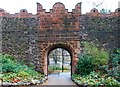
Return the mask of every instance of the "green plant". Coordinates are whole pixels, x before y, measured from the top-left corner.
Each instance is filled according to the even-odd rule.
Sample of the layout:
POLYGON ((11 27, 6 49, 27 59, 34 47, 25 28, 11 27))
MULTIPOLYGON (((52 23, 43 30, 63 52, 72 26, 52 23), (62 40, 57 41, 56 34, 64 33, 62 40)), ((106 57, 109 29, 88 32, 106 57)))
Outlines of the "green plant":
POLYGON ((88 75, 82 75, 84 76, 76 75, 77 74, 72 75, 72 79, 78 84, 83 86, 82 87, 84 87, 86 85, 88 85, 88 87, 90 86, 91 87, 100 87, 98 86, 102 87, 100 86, 107 87, 119 87, 120 83, 112 77, 110 77, 106 74, 104 74, 98 73, 94 71, 92 72, 88 75))
POLYGON ((57 70, 62 70, 62 68, 56 64, 54 65, 52 65, 48 66, 49 71, 50 70, 54 70, 52 71, 57 70))
POLYGON ((100 69, 102 67, 100 66, 107 65, 109 58, 109 53, 102 48, 101 49, 96 46, 92 43, 84 42, 82 42, 82 44, 84 47, 84 54, 88 54, 92 56, 92 61, 95 66, 96 69, 100 69))
POLYGON ((2 67, 2 72, 5 73, 14 72, 14 70, 16 67, 17 66, 13 64, 15 63, 10 62, 9 63, 5 63, 2 67))
POLYGON ((113 55, 112 53, 112 68, 108 70, 109 75, 113 77, 119 81, 120 81, 120 48, 117 48, 114 53, 113 55))
POLYGON ((120 53, 115 53, 117 54, 112 54, 112 67, 114 67, 119 66, 120 58, 120 53))
POLYGON ((63 70, 69 70, 71 69, 67 66, 65 66, 64 65, 63 70))
POLYGON ((1 68, 2 74, 3 83, 4 82, 12 83, 23 82, 29 82, 32 80, 30 79, 40 80, 44 78, 44 77, 45 76, 40 73, 34 70, 33 66, 29 67, 26 65, 22 63, 22 64, 13 58, 9 57, 11 56, 6 56, 6 53, 5 55, 1 54, 0 55, 0 62, 2 65, 2 70, 1 68))
POLYGON ((79 59, 76 67, 77 71, 77 74, 83 75, 87 75, 92 71, 94 70, 94 64, 92 62, 92 56, 86 54, 84 55, 79 56, 79 59))
POLYGON ((28 73, 24 71, 20 71, 18 74, 18 76, 19 76, 23 77, 21 76, 26 77, 29 75, 28 73))
POLYGON ((120 87, 120 83, 115 79, 112 77, 107 77, 105 80, 106 87, 112 87, 112 86, 116 87, 120 87))
POLYGON ((8 73, 4 74, 3 72, 2 80, 3 78, 3 82, 12 82, 12 79, 17 77, 17 74, 15 73, 8 73))

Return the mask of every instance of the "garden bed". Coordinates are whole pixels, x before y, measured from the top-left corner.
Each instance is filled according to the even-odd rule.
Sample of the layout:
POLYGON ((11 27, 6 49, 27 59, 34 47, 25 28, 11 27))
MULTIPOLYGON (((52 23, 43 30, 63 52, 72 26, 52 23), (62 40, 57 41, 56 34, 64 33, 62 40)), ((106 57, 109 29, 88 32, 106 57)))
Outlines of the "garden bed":
POLYGON ((94 72, 92 72, 88 75, 83 76, 77 75, 74 74, 72 77, 72 79, 78 86, 83 87, 120 87, 120 82, 119 82, 115 79, 114 78, 107 75, 108 74, 102 75, 100 73, 94 72))
POLYGON ((72 79, 78 86, 83 87, 120 87, 120 70, 119 68, 120 49, 118 49, 116 50, 116 54, 115 54, 111 56, 110 55, 104 48, 99 48, 95 45, 92 43, 86 42, 82 42, 82 44, 84 47, 84 52, 77 57, 79 57, 76 67, 76 72, 73 76, 72 74, 72 79), (110 58, 112 58, 111 62, 113 63, 111 64, 113 68, 110 68, 109 63, 110 65, 110 58))
POLYGON ((27 82, 23 81, 15 82, 2 82, 2 87, 16 86, 27 86, 34 85, 38 85, 42 84, 47 81, 47 77, 45 77, 40 80, 31 79, 31 80, 27 82))
POLYGON ((5 55, 1 54, 0 57, 0 65, 1 63, 2 67, 0 67, 0 78, 2 81, 2 86, 6 86, 4 87, 11 86, 20 86, 25 85, 23 86, 28 85, 41 84, 45 82, 47 79, 47 77, 46 77, 42 74, 34 69, 34 65, 32 64, 28 66, 26 65, 22 62, 18 62, 13 56, 6 54, 5 55))

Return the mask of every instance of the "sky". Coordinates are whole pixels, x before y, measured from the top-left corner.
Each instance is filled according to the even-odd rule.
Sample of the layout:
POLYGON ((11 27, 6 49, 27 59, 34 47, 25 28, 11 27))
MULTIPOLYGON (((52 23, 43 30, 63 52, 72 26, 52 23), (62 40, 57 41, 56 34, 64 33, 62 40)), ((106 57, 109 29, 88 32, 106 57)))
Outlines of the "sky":
POLYGON ((0 8, 1 8, 8 12, 9 13, 13 14, 15 13, 19 13, 21 9, 28 9, 26 10, 30 13, 36 14, 37 13, 36 10, 37 12, 36 8, 37 8, 36 2, 41 3, 44 9, 46 9, 47 12, 49 12, 49 9, 52 9, 52 7, 56 2, 60 2, 64 4, 66 9, 68 9, 69 12, 73 11, 71 10, 74 9, 76 4, 80 2, 82 2, 82 14, 85 14, 86 12, 90 12, 91 9, 95 7, 96 6, 92 3, 96 3, 94 4, 98 5, 103 2, 103 4, 96 8, 99 10, 103 8, 105 8, 111 10, 113 13, 118 7, 118 3, 120 0, 0 0, 0 8))

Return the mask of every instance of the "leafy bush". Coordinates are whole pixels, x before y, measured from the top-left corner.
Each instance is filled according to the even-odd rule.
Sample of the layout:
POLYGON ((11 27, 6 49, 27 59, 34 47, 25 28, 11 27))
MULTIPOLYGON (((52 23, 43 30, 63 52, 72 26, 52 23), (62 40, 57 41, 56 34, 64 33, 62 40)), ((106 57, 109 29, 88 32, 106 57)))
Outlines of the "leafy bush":
POLYGON ((112 54, 112 67, 114 67, 109 70, 108 71, 109 75, 113 77, 119 81, 120 83, 120 49, 117 49, 115 53, 116 54, 112 54))
POLYGON ((83 55, 79 56, 79 59, 76 67, 77 71, 77 74, 83 75, 87 75, 92 71, 94 70, 94 64, 92 62, 92 57, 89 55, 83 55))
POLYGON ((13 71, 16 67, 16 65, 15 61, 16 61, 14 57, 10 55, 6 54, 4 55, 0 54, 0 63, 2 67, 1 66, 0 72, 6 73, 9 72, 13 72, 13 71))
POLYGON ((77 84, 82 85, 84 85, 82 87, 84 87, 85 84, 86 85, 90 85, 87 87, 91 86, 89 87, 97 87, 101 86, 105 87, 103 86, 108 87, 119 87, 120 83, 112 77, 110 77, 106 74, 103 74, 99 73, 92 71, 94 72, 92 72, 88 75, 84 75, 82 76, 74 74, 72 77, 72 78, 77 84))
POLYGON ((109 70, 108 69, 108 74, 113 77, 120 82, 120 66, 118 66, 113 68, 109 70))
POLYGON ((103 49, 100 49, 92 43, 84 42, 82 42, 82 44, 84 47, 84 54, 88 54, 92 56, 92 62, 95 66, 96 69, 101 69, 101 66, 106 65, 107 65, 109 58, 109 53, 102 48, 103 49))
MULTIPOLYGON (((76 67, 77 71, 76 75, 73 75, 72 77, 75 82, 79 84, 88 85, 91 87, 92 86, 97 86, 97 87, 101 85, 105 86, 106 87, 119 87, 120 83, 118 81, 120 80, 119 77, 120 77, 119 60, 120 56, 118 55, 114 55, 113 58, 112 63, 114 67, 110 70, 109 69, 109 74, 107 73, 103 73, 107 71, 108 71, 108 64, 109 56, 108 52, 103 49, 101 49, 97 48, 94 44, 86 43, 87 42, 83 43, 84 47, 84 51, 83 55, 79 55, 79 58, 78 63, 76 67)), ((117 52, 120 52, 120 50, 118 51, 117 49, 117 52)))
POLYGON ((116 50, 116 53, 112 54, 112 66, 115 67, 119 66, 120 64, 120 54, 119 50, 116 50))
POLYGON ((33 79, 37 79, 40 80, 44 78, 44 77, 45 76, 40 73, 36 71, 35 71, 33 67, 28 67, 27 65, 19 63, 16 59, 15 61, 15 58, 7 54, 6 56, 6 54, 4 55, 0 54, 0 62, 2 65, 2 69, 0 69, 1 71, 0 72, 2 72, 2 76, 3 82, 9 82, 13 83, 16 82, 14 83, 19 82, 30 82, 32 78, 33 79))
POLYGON ((7 54, 2 55, 4 54, 0 54, 0 59, 9 59, 13 61, 17 61, 16 60, 14 57, 14 56, 7 54))
POLYGON ((5 73, 14 72, 14 70, 16 67, 17 66, 13 64, 15 63, 10 62, 8 63, 4 63, 2 67, 2 72, 5 73))

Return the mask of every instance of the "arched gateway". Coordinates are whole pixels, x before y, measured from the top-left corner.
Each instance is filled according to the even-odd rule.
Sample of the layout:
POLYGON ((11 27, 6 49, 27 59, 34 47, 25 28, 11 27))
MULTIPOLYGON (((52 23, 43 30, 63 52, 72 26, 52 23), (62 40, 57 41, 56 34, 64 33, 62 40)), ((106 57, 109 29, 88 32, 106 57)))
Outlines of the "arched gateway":
POLYGON ((58 48, 62 48, 68 51, 70 54, 72 62, 71 63, 71 71, 73 74, 75 70, 75 66, 77 61, 77 54, 79 50, 77 48, 77 44, 79 43, 75 42, 69 42, 71 41, 67 42, 53 42, 43 43, 42 46, 43 44, 42 48, 42 52, 41 56, 44 62, 43 66, 45 67, 42 67, 45 75, 49 74, 48 73, 48 64, 47 60, 48 58, 48 54, 54 49, 58 48))
POLYGON ((50 52, 54 49, 58 48, 62 48, 68 51, 70 54, 72 62, 71 63, 71 72, 74 73, 75 71, 75 66, 77 62, 77 54, 78 54, 80 50, 79 33, 79 23, 78 18, 81 14, 81 3, 78 3, 75 7, 72 12, 68 12, 68 11, 62 3, 58 2, 59 3, 54 4, 52 10, 51 8, 50 12, 45 12, 45 11, 40 3, 37 3, 37 13, 40 20, 39 24, 40 24, 39 42, 39 56, 41 64, 40 70, 43 71, 45 75, 48 75, 48 67, 47 58, 50 52))

